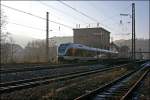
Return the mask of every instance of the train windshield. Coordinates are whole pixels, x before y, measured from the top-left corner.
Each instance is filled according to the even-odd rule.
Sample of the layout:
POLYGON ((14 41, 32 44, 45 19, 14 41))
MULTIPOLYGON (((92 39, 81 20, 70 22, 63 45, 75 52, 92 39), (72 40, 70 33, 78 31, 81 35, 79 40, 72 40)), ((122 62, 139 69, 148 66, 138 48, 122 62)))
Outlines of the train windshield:
POLYGON ((69 44, 61 44, 58 49, 59 54, 60 53, 64 53, 68 45, 71 45, 69 44))

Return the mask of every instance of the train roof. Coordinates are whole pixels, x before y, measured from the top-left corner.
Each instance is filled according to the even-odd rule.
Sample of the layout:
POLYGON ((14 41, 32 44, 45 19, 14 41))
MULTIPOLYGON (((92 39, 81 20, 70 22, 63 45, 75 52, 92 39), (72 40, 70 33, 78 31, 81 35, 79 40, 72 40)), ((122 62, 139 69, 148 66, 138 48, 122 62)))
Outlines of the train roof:
POLYGON ((68 45, 68 49, 70 47, 81 49, 92 51, 106 52, 109 53, 119 53, 117 52, 116 52, 104 49, 96 48, 91 47, 83 45, 84 44, 80 44, 70 43, 66 43, 61 45, 68 45))

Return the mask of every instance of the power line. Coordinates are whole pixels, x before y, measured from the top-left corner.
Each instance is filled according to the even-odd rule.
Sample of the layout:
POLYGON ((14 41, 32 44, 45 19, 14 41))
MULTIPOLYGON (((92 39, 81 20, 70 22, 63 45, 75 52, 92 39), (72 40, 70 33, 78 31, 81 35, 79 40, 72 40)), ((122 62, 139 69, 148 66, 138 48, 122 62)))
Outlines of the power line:
MULTIPOLYGON (((116 14, 110 17, 106 17, 108 18, 104 17, 106 18, 101 21, 104 22, 105 20, 105 22, 110 20, 115 21, 112 19, 117 17, 115 16, 118 16, 118 13, 114 13, 116 14)), ((123 11, 129 9, 129 7, 132 5, 130 5, 124 9, 123 10, 123 11)), ((91 6, 96 10, 97 10, 95 6, 94 6, 90 3, 91 6)), ((114 22, 116 23, 111 23, 114 24, 119 25, 117 24, 119 23, 114 22)), ((119 12, 119 14, 120 14, 120 13, 119 12)), ((113 28, 113 30, 114 30, 114 29, 113 28)))
POLYGON ((98 20, 96 20, 96 19, 92 17, 87 15, 84 13, 80 11, 75 8, 74 8, 68 4, 65 3, 59 0, 60 3, 70 8, 75 11, 88 18, 96 22, 98 22, 98 20))
POLYGON ((109 29, 114 30, 115 32, 115 30, 109 27, 108 26, 101 23, 99 21, 92 17, 87 15, 87 14, 84 13, 80 11, 75 8, 74 8, 68 4, 65 3, 59 0, 60 3, 68 7, 77 12, 86 17, 95 22, 97 22, 103 26, 108 28, 109 29))
MULTIPOLYGON (((33 29, 42 31, 46 31, 46 30, 39 28, 30 26, 17 23, 13 22, 7 21, 8 23, 20 26, 33 29)), ((51 31, 53 30, 48 30, 51 31)), ((55 30, 57 30, 56 28, 55 30)), ((58 31, 60 31, 59 29, 58 31)))
POLYGON ((36 17, 40 19, 46 20, 46 19, 36 15, 26 12, 22 10, 17 9, 9 6, 7 6, 3 4, 0 4, 5 7, 13 10, 16 11, 26 14, 36 17))
MULTIPOLYGON (((73 16, 71 18, 75 17, 73 15, 60 10, 51 6, 40 1, 39 1, 41 4, 47 7, 55 10, 55 11, 63 13, 65 15, 73 16)), ((85 21, 75 18, 79 21, 83 21, 81 22, 86 23, 85 21)))
POLYGON ((24 27, 33 29, 42 31, 46 31, 45 30, 38 28, 26 25, 16 23, 12 22, 8 22, 8 23, 13 24, 24 27))
MULTIPOLYGON (((113 17, 114 19, 117 15, 118 17, 118 14, 116 14, 112 16, 107 18, 108 19, 101 20, 104 21, 113 20, 113 17)), ((124 9, 123 10, 123 11, 128 9, 130 9, 128 8, 132 6, 130 5, 124 9)))
MULTIPOLYGON (((45 20, 47 19, 42 17, 29 13, 22 10, 17 9, 9 6, 7 6, 3 4, 0 4, 3 6, 7 8, 11 9, 15 11, 19 11, 18 12, 30 15, 43 20, 45 20)), ((62 26, 72 29, 74 27, 67 25, 57 22, 50 20, 49 21, 54 23, 57 24, 61 25, 62 26)))
MULTIPOLYGON (((109 17, 106 18, 105 16, 105 19, 102 20, 103 23, 105 20, 105 22, 110 20, 115 21, 112 19, 116 18, 117 15, 118 17, 118 13, 115 13, 113 16, 109 17)), ((123 11, 128 9, 130 9, 128 8, 132 6, 130 5, 124 9, 123 10, 123 11)), ((94 6, 90 3, 91 6, 95 9, 96 9, 95 6, 94 6)), ((118 25, 118 23, 114 22, 116 23, 112 23, 118 25)), ((120 13, 119 12, 119 14, 120 14, 120 13)), ((113 30, 114 30, 114 29, 113 28, 113 30)))
MULTIPOLYGON (((107 26, 107 25, 104 25, 105 24, 99 23, 99 21, 94 18, 93 17, 89 16, 86 14, 76 9, 76 8, 74 8, 68 4, 64 3, 65 2, 59 1, 61 3, 64 5, 79 13, 84 16, 96 22, 97 22, 103 26, 108 28, 108 29, 115 30, 107 26)), ((116 31, 116 30, 115 31, 116 31)))
POLYGON ((53 22, 53 23, 61 25, 68 28, 73 29, 73 27, 71 26, 66 25, 58 22, 52 21, 49 22, 53 22))

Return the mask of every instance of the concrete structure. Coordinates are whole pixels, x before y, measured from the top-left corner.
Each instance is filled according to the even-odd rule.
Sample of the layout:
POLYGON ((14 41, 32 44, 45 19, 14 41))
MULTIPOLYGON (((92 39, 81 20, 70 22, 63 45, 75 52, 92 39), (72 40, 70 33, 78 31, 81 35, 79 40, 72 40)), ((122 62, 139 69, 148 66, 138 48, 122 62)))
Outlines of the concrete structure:
POLYGON ((110 32, 106 30, 105 29, 100 27, 95 27, 97 28, 81 28, 73 29, 74 35, 74 43, 77 43, 86 45, 92 47, 105 49, 109 49, 110 39, 110 32))
POLYGON ((120 50, 120 47, 118 46, 113 42, 111 42, 110 45, 109 49, 112 51, 117 52, 121 51, 120 50))
POLYGON ((129 47, 125 45, 121 46, 117 46, 113 41, 111 44, 110 42, 110 50, 111 50, 115 52, 119 52, 119 53, 118 57, 123 58, 129 58, 130 56, 130 52, 129 54, 130 50, 129 47))
POLYGON ((128 46, 124 45, 120 47, 119 53, 119 57, 122 58, 129 58, 130 56, 129 52, 130 50, 128 46))

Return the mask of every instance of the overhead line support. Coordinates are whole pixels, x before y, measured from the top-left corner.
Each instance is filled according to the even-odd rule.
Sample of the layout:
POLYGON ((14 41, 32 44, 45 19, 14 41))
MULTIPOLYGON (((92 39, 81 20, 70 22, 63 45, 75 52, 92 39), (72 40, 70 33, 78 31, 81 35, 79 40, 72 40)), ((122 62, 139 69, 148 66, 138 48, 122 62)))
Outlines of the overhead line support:
POLYGON ((49 12, 47 12, 46 15, 46 52, 47 62, 49 62, 49 12))
POLYGON ((136 59, 135 50, 135 3, 132 3, 132 60, 135 60, 136 59))

